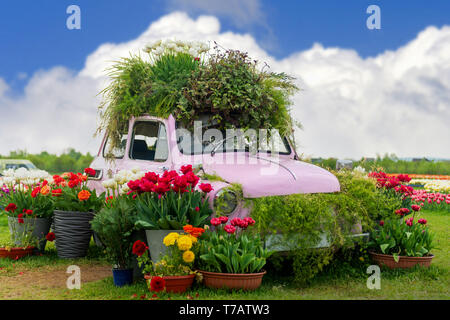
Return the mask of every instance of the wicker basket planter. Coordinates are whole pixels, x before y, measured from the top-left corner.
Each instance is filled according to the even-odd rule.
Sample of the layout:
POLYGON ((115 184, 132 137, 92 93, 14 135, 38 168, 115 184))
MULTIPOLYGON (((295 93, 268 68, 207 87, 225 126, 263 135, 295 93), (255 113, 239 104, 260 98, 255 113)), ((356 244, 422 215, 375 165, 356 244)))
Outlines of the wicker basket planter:
POLYGON ((413 267, 416 265, 420 265, 425 267, 429 267, 434 256, 434 255, 427 256, 421 257, 416 257, 400 256, 397 263, 392 255, 380 254, 373 252, 369 252, 370 257, 375 263, 381 267, 385 266, 386 267, 391 269, 402 268, 404 269, 413 267))
POLYGON ((92 235, 92 231, 90 221, 94 218, 94 214, 89 212, 75 212, 54 210, 54 231, 56 239, 56 246, 58 257, 63 258, 78 258, 86 256, 89 245, 92 235))
POLYGON ((238 289, 247 290, 255 290, 261 286, 263 276, 267 273, 264 271, 259 273, 243 274, 217 273, 215 272, 199 271, 203 276, 203 282, 207 287, 211 288, 220 289, 222 288, 240 290, 238 289))

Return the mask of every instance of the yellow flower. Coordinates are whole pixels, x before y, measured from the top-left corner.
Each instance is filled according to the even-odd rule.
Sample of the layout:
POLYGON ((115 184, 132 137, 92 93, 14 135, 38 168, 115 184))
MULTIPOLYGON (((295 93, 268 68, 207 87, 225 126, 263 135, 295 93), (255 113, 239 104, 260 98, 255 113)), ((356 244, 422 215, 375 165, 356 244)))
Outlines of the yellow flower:
POLYGON ((178 238, 178 248, 183 251, 190 250, 192 246, 192 241, 189 236, 185 235, 184 235, 178 238))
POLYGON ((174 245, 177 240, 179 236, 179 234, 177 233, 172 233, 174 232, 170 233, 163 239, 163 241, 164 245, 169 246, 174 245))
POLYGON ((195 254, 191 251, 189 250, 184 252, 182 258, 183 256, 183 260, 187 263, 190 263, 194 261, 195 257, 195 254))
POLYGON ((191 235, 188 235, 191 240, 193 244, 197 243, 198 239, 195 237, 191 235))
POLYGON ((359 260, 363 262, 364 262, 364 258, 363 257, 359 257, 359 260))

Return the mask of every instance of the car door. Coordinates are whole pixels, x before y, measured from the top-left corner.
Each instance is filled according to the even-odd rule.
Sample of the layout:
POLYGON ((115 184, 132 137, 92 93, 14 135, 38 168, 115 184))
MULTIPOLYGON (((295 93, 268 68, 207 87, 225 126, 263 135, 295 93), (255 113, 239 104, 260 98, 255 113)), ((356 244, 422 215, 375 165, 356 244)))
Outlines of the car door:
POLYGON ((142 171, 151 171, 161 173, 172 168, 169 149, 167 130, 166 124, 162 121, 155 119, 146 119, 138 118, 132 125, 131 137, 128 150, 128 161, 124 161, 121 168, 129 170, 134 168, 138 168, 142 171))

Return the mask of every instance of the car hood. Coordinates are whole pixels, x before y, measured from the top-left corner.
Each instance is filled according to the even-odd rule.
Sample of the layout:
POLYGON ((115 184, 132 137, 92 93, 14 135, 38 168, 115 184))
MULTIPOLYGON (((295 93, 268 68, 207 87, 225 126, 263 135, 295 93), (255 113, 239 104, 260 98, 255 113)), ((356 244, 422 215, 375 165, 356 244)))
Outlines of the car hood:
POLYGON ((229 183, 238 183, 242 185, 244 196, 248 198, 305 193, 328 193, 340 191, 340 186, 336 177, 326 170, 314 165, 300 161, 286 158, 276 158, 268 156, 262 156, 236 155, 231 159, 227 159, 227 163, 215 163, 203 164, 203 168, 207 174, 215 174, 229 183))

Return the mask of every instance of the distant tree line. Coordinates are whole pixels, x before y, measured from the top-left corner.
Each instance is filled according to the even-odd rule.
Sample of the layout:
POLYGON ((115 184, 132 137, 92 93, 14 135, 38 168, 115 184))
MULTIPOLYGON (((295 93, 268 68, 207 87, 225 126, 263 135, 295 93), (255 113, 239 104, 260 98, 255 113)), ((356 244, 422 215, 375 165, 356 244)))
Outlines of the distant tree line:
POLYGON ((60 155, 52 154, 45 151, 38 154, 30 154, 23 150, 13 151, 7 156, 0 155, 0 159, 24 159, 29 160, 39 169, 47 171, 52 174, 60 174, 64 172, 80 172, 90 165, 94 158, 90 153, 83 154, 71 148, 60 155))
MULTIPOLYGON (((392 155, 378 156, 373 159, 363 158, 353 162, 353 167, 361 166, 367 171, 378 170, 382 168, 386 173, 398 173, 421 174, 446 175, 450 175, 450 161, 432 161, 425 158, 421 159, 414 159, 414 161, 402 160, 391 154, 392 155)), ((321 159, 312 159, 311 162, 326 168, 336 169, 336 158, 329 158, 325 159, 319 158, 321 159)))

